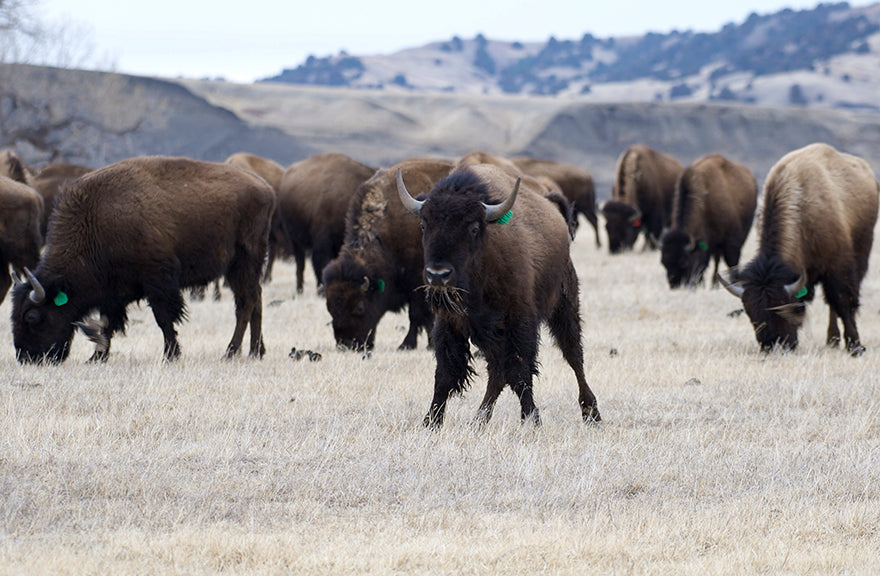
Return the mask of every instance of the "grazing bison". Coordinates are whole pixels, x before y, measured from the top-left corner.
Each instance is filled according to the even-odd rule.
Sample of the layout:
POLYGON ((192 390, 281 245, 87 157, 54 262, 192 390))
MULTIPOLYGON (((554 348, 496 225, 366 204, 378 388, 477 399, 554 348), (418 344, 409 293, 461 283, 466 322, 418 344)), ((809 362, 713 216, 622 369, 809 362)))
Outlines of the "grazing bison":
POLYGON ((683 167, 675 158, 642 145, 632 145, 619 158, 611 199, 602 205, 601 211, 606 220, 606 229, 609 239, 609 250, 613 254, 632 248, 640 232, 645 231, 646 246, 655 248, 664 228, 669 226, 676 181, 683 167))
POLYGON ((449 174, 452 164, 444 160, 414 159, 405 161, 389 169, 380 170, 371 178, 360 186, 351 202, 347 217, 345 242, 338 256, 325 267, 323 275, 327 308, 331 315, 335 339, 339 346, 358 350, 373 349, 376 327, 386 311, 398 311, 407 305, 409 314, 409 328, 400 349, 416 349, 418 332, 423 328, 429 331, 432 324, 432 315, 422 290, 424 264, 419 219, 404 208, 398 200, 396 171, 399 167, 415 194, 427 194, 435 183, 449 174))
MULTIPOLYGON (((245 152, 238 152, 229 156, 224 162, 243 169, 252 171, 266 180, 277 194, 280 189, 281 181, 286 169, 275 161, 245 152)), ((264 283, 270 281, 274 261, 279 252, 284 250, 290 245, 284 232, 279 210, 274 210, 270 230, 268 254, 263 279, 264 283)))
POLYGON ((537 177, 541 176, 549 178, 555 182, 561 189, 562 193, 572 206, 572 224, 576 232, 579 225, 579 215, 583 215, 594 229, 596 246, 601 246, 596 209, 595 192, 595 186, 593 178, 589 171, 574 165, 553 161, 522 156, 511 159, 524 173, 537 177))
POLYGON ((279 191, 279 209, 283 227, 287 233, 290 251, 294 254, 297 270, 297 292, 302 293, 306 254, 311 250, 313 267, 319 287, 322 283, 322 269, 338 254, 344 240, 345 230, 345 220, 349 202, 359 185, 371 177, 376 169, 363 164, 343 154, 335 153, 320 153, 291 165, 284 173, 279 191))
POLYGON ((787 154, 772 167, 766 179, 760 226, 760 246, 757 256, 737 274, 735 283, 721 281, 730 292, 740 298, 755 330, 756 337, 764 352, 778 344, 787 349, 795 349, 798 342, 797 332, 804 319, 806 303, 814 298, 816 284, 822 285, 825 300, 830 309, 827 342, 828 346, 837 346, 840 340, 838 317, 843 321, 846 348, 854 357, 864 353, 854 319, 859 305, 860 284, 866 273, 878 211, 878 184, 869 165, 860 158, 839 152, 825 144, 813 144, 787 154))
POLYGON ((12 279, 9 274, 9 267, 12 266, 16 273, 21 273, 25 267, 35 267, 39 261, 43 238, 40 229, 40 224, 43 207, 42 199, 32 188, 27 185, 4 176, 0 176, 0 303, 2 303, 12 283, 12 279))
POLYGON ((578 279, 569 254, 570 241, 567 226, 554 205, 535 190, 494 165, 478 165, 457 170, 436 184, 424 200, 414 199, 406 189, 402 173, 398 171, 398 190, 401 201, 410 211, 420 216, 427 291, 435 317, 433 336, 436 364, 433 400, 424 421, 426 426, 441 427, 449 395, 463 393, 473 375, 469 341, 477 345, 487 359, 488 385, 476 419, 484 423, 490 420, 495 402, 506 384, 519 396, 522 418, 540 422, 532 391, 532 378, 538 373, 537 358, 540 322, 548 320, 550 331, 576 376, 579 388, 579 400, 583 421, 600 421, 596 400, 584 377, 580 322, 578 279))
POLYGON ((107 346, 95 351, 92 360, 106 360, 111 336, 125 327, 127 304, 146 298, 164 335, 164 356, 170 361, 180 354, 174 325, 182 319, 185 311, 180 288, 205 284, 223 274, 235 295, 236 325, 226 356, 238 354, 246 328, 250 323, 250 355, 261 356, 264 352, 261 330, 262 309, 259 277, 265 256, 274 195, 268 183, 255 175, 224 164, 201 162, 183 158, 139 157, 118 162, 75 180, 62 192, 52 219, 44 252, 34 273, 27 270, 27 282, 14 288, 12 319, 14 345, 20 362, 63 361, 68 355, 75 324, 96 309, 106 321, 103 337, 107 346))
POLYGON ((676 187, 671 228, 664 232, 661 241, 661 261, 667 272, 667 279, 672 289, 685 284, 693 286, 701 282, 710 260, 714 260, 715 271, 711 281, 714 286, 717 282, 719 262, 722 256, 729 267, 735 267, 739 262, 742 247, 750 230, 756 206, 758 189, 754 175, 746 166, 731 161, 718 154, 709 154, 698 159, 681 173, 676 187))

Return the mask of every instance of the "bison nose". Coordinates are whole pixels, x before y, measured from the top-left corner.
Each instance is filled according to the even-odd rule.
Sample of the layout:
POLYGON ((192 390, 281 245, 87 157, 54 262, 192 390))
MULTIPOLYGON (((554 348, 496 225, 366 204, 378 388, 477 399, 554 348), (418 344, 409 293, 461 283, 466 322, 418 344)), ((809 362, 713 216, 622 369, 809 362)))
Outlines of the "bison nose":
POLYGON ((441 267, 429 266, 425 268, 426 279, 428 283, 433 286, 440 286, 448 284, 452 274, 452 270, 448 267, 441 267))

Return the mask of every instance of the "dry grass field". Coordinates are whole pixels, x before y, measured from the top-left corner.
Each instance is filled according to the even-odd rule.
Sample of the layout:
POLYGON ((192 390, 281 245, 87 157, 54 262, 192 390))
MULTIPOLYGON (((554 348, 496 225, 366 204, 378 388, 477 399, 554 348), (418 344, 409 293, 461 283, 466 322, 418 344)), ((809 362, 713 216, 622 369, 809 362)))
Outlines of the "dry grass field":
MULTIPOLYGON (((545 332, 535 396, 544 420, 541 428, 520 425, 518 401, 506 390, 488 427, 479 431, 470 424, 485 387, 485 366, 468 394, 451 402, 444 429, 433 433, 420 425, 431 396, 434 361, 421 338, 419 351, 396 351, 406 329, 405 315, 385 316, 372 358, 335 351, 328 314, 311 278, 304 294, 294 298, 293 263, 278 263, 274 283, 264 288, 265 360, 221 360, 233 327, 232 295, 226 290, 221 301, 193 302, 180 332, 182 358, 174 365, 161 362, 162 338, 147 306, 132 306, 127 336, 116 337, 107 365, 87 365, 91 345, 80 335, 66 364, 53 367, 18 366, 8 326, 0 335, 0 573, 5 574, 619 574, 880 574, 880 246, 875 246, 858 324, 868 352, 858 360, 823 345, 828 308, 820 300, 812 303, 797 352, 761 355, 747 318, 727 316, 739 303, 723 290, 669 291, 657 253, 639 251, 614 257, 596 248, 586 227, 571 247, 581 281, 587 374, 605 421, 598 427, 581 424, 574 378, 545 332), (322 353, 319 363, 287 357, 293 346, 322 353)), ((755 253, 755 239, 750 236, 743 260, 755 253)), ((8 298, 0 313, 9 318, 8 298)))

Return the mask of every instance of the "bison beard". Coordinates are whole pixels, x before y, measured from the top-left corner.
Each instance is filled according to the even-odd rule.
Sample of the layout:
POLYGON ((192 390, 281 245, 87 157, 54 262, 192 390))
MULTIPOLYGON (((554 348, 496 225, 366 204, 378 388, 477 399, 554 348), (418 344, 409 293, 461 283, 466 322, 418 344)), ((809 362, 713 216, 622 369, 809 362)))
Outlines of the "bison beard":
POLYGON ((505 385, 509 385, 520 400, 522 420, 541 421, 533 397, 532 380, 538 374, 537 359, 540 323, 547 319, 552 335, 577 378, 582 419, 586 422, 600 422, 596 399, 586 381, 583 369, 577 276, 570 260, 567 225, 553 204, 527 188, 519 192, 520 182, 495 166, 479 165, 461 169, 435 185, 424 201, 412 199, 398 171, 398 191, 403 205, 422 219, 426 290, 436 316, 433 333, 436 363, 434 395, 423 424, 438 429, 443 423, 448 397, 464 392, 474 375, 469 342, 476 344, 487 360, 488 384, 476 418, 482 425, 489 421, 496 401, 505 385), (514 189, 502 202, 490 205, 490 189, 514 189), (517 215, 508 222, 510 211, 518 198, 517 215), (522 267, 513 262, 518 253, 522 267))

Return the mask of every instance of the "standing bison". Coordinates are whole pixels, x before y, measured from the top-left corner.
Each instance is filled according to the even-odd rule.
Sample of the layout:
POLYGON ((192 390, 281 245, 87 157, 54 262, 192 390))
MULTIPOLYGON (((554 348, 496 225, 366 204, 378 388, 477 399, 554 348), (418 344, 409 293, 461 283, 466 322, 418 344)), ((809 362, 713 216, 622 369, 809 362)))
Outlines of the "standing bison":
POLYGON ((825 144, 813 144, 787 154, 770 170, 765 183, 760 228, 760 246, 757 256, 737 274, 735 284, 721 280, 727 289, 741 300, 755 330, 756 337, 764 352, 778 345, 788 349, 796 348, 798 341, 797 331, 803 321, 806 303, 814 298, 816 284, 822 285, 825 300, 830 309, 827 342, 828 346, 837 346, 840 340, 838 317, 843 321, 846 349, 854 356, 861 355, 865 349, 861 344, 855 322, 859 301, 860 284, 866 273, 878 211, 878 184, 869 165, 860 158, 839 152, 825 144))
POLYGON ((343 154, 335 153, 320 153, 290 165, 283 175, 279 191, 279 207, 281 223, 287 235, 296 262, 297 292, 302 293, 304 280, 305 258, 309 251, 312 255, 312 262, 318 285, 322 285, 322 270, 338 253, 344 241, 346 216, 348 205, 358 186, 374 174, 375 169, 361 163, 343 154))
POLYGON ((739 262, 742 247, 751 227, 756 206, 758 192, 755 177, 746 166, 731 161, 718 154, 710 154, 702 157, 686 168, 680 176, 676 187, 671 228, 664 232, 661 241, 661 261, 667 272, 667 278, 671 288, 677 288, 683 284, 694 286, 701 282, 710 260, 714 260, 715 270, 712 280, 714 286, 717 282, 719 262, 722 256, 729 267, 735 267, 739 262))
POLYGON ((594 180, 589 171, 574 165, 549 160, 527 157, 516 157, 511 160, 525 173, 536 177, 541 176, 549 178, 559 186, 566 199, 570 202, 572 209, 572 224, 575 231, 579 226, 579 215, 583 215, 594 229, 596 246, 601 246, 596 208, 594 180))
POLYGON ((255 175, 227 165, 180 158, 140 157, 118 162, 76 180, 62 192, 51 223, 45 248, 36 270, 13 293, 12 325, 17 358, 22 362, 63 361, 68 355, 75 324, 96 309, 106 321, 100 339, 105 343, 91 359, 106 360, 111 336, 125 327, 127 304, 146 298, 163 333, 165 358, 172 361, 180 352, 174 325, 184 317, 181 288, 205 284, 223 274, 235 295, 236 325, 226 356, 238 354, 246 328, 250 324, 250 355, 263 356, 260 274, 265 255, 274 195, 268 183, 255 175))
POLYGON ((465 390, 473 374, 469 342, 476 344, 486 357, 489 382, 476 419, 488 423, 496 401, 506 384, 519 396, 522 420, 540 421, 532 390, 532 378, 538 373, 537 358, 540 322, 549 321, 550 331, 575 374, 579 389, 579 400, 583 421, 600 421, 596 400, 584 376, 577 276, 569 256, 569 228, 554 204, 497 166, 481 165, 460 168, 436 184, 424 200, 414 199, 407 190, 402 173, 398 172, 398 193, 403 204, 420 218, 425 267, 424 277, 435 320, 433 335, 436 364, 433 400, 423 423, 430 427, 442 427, 448 398, 465 390))
POLYGON ((672 203, 677 179, 683 167, 675 158, 644 145, 632 145, 619 157, 611 200, 603 204, 601 211, 606 220, 606 229, 609 239, 609 251, 614 254, 633 247, 640 232, 644 232, 646 244, 652 248, 656 246, 664 228, 669 225, 672 211, 672 203))
POLYGON ((19 274, 26 267, 34 267, 38 263, 43 240, 40 225, 43 209, 43 203, 39 194, 27 185, 4 176, 0 176, 0 303, 3 302, 12 283, 9 271, 10 266, 19 274))
POLYGON ((422 289, 424 264, 419 219, 404 208, 398 200, 396 172, 399 167, 416 195, 427 194, 435 183, 449 174, 452 164, 444 160, 416 159, 405 161, 389 169, 380 170, 371 178, 360 186, 351 202, 347 217, 345 242, 338 256, 324 269, 323 278, 327 308, 331 315, 334 334, 338 346, 359 350, 373 348, 377 325, 386 311, 398 311, 407 305, 409 316, 409 328, 400 349, 415 349, 420 329, 431 330, 432 316, 422 289))

